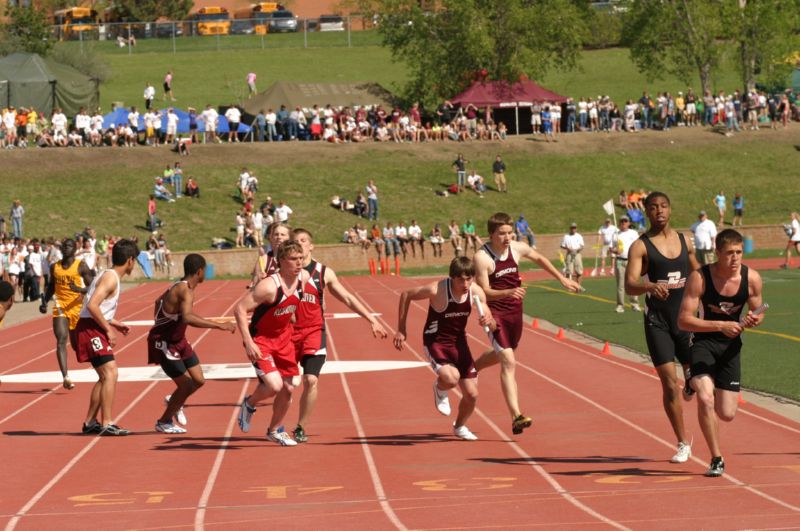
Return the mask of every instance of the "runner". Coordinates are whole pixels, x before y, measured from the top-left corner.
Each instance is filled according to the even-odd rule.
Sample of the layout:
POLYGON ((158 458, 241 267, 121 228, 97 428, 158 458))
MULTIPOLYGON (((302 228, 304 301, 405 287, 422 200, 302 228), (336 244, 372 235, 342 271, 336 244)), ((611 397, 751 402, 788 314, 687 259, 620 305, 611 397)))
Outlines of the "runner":
POLYGON ((50 278, 39 310, 42 314, 47 312, 47 306, 50 300, 54 299, 53 318, 53 331, 57 342, 56 349, 57 359, 62 375, 64 388, 68 390, 74 389, 74 385, 68 375, 67 348, 70 332, 75 329, 79 318, 85 294, 93 278, 93 273, 84 261, 75 258, 76 250, 76 242, 70 238, 66 238, 61 245, 62 260, 52 264, 50 278))
POLYGON ((326 288, 339 300, 370 323, 373 337, 387 338, 387 333, 372 315, 339 281, 334 271, 311 258, 314 247, 311 233, 303 228, 293 230, 293 239, 301 245, 303 252, 303 267, 309 275, 309 280, 303 285, 301 301, 295 315, 296 319, 292 336, 297 362, 303 367, 303 390, 300 401, 298 423, 293 433, 295 440, 301 443, 308 440, 305 430, 318 396, 318 380, 321 369, 326 360, 326 329, 324 317, 324 293, 326 288))
POLYGON ((453 430, 454 436, 464 440, 478 440, 477 436, 467 428, 466 422, 474 411, 478 395, 477 380, 478 374, 466 338, 466 327, 472 308, 472 297, 477 296, 485 308, 485 315, 480 317, 480 324, 494 331, 497 327, 490 310, 486 306, 486 296, 481 288, 473 282, 475 275, 475 267, 471 259, 462 256, 453 259, 450 264, 448 278, 405 290, 400 296, 398 327, 393 343, 398 350, 402 350, 406 341, 406 321, 411 301, 427 299, 430 303, 423 331, 423 342, 425 351, 437 376, 433 386, 435 407, 441 415, 449 416, 451 412, 447 391, 458 385, 463 392, 453 430))
POLYGON ((202 369, 197 355, 186 338, 185 333, 187 326, 218 329, 233 333, 237 329, 232 322, 220 322, 202 318, 193 312, 194 292, 195 288, 204 281, 206 262, 202 255, 189 253, 184 260, 184 277, 168 288, 155 302, 154 324, 148 335, 148 364, 159 364, 163 370, 175 383, 178 389, 172 394, 165 397, 166 409, 155 425, 156 431, 166 433, 186 433, 186 429, 173 423, 173 416, 182 427, 188 423, 183 409, 184 402, 205 383, 202 369))
POLYGON ((741 334, 745 328, 758 326, 763 319, 763 314, 754 315, 753 311, 762 305, 762 279, 756 271, 742 264, 743 240, 741 234, 731 228, 718 233, 716 240, 717 263, 703 266, 700 270, 692 272, 688 279, 677 322, 682 330, 693 332, 691 351, 691 378, 688 383, 698 396, 698 420, 712 457, 706 476, 717 477, 724 474, 724 464, 719 441, 719 420, 731 422, 737 413, 741 371, 740 358, 742 343, 741 334), (742 319, 741 315, 745 302, 750 309, 742 319), (702 317, 697 317, 698 306, 702 317))
POLYGON ((290 240, 291 231, 291 227, 283 223, 276 222, 269 225, 267 232, 269 245, 262 246, 259 250, 259 257, 257 262, 254 266, 250 288, 254 287, 259 281, 277 272, 278 267, 278 263, 275 257, 275 250, 284 242, 290 240))
MULTIPOLYGON (((646 294, 644 318, 645 336, 652 361, 661 382, 663 405, 677 440, 677 451, 670 461, 674 463, 685 463, 691 456, 691 443, 686 436, 678 381, 673 363, 676 356, 684 369, 684 377, 688 381, 690 334, 679 329, 677 320, 688 274, 699 267, 692 244, 670 226, 671 205, 668 196, 661 192, 651 192, 644 201, 645 211, 650 223, 650 229, 631 245, 625 276, 625 291, 630 296, 646 294)), ((685 392, 690 393, 691 389, 685 386, 685 392)))
POLYGON ((281 423, 289 407, 294 386, 293 378, 300 375, 295 356, 294 346, 291 341, 293 317, 302 297, 302 288, 310 277, 303 269, 303 248, 296 242, 290 241, 281 244, 276 253, 280 271, 262 280, 239 301, 234 311, 238 328, 243 338, 246 353, 254 366, 259 382, 252 394, 243 400, 239 416, 239 426, 244 433, 249 432, 251 419, 260 401, 274 396, 273 413, 266 435, 268 439, 283 446, 294 446, 298 443, 285 432, 281 423), (252 319, 248 327, 246 314, 253 310, 252 319))
POLYGON ((565 277, 541 254, 526 244, 514 240, 514 222, 507 213, 499 212, 490 217, 488 221, 489 241, 476 252, 474 258, 477 284, 484 290, 498 328, 493 332, 493 348, 479 357, 475 364, 479 372, 497 363, 501 364, 500 376, 501 386, 507 406, 512 416, 512 433, 518 434, 531 425, 532 420, 520 412, 515 374, 515 354, 522 332, 522 303, 525 293, 519 272, 519 259, 526 258, 536 263, 560 282, 568 291, 577 292, 582 290, 579 284, 565 277))
POLYGON ((78 361, 82 363, 90 362, 99 377, 91 392, 88 413, 81 429, 84 434, 95 433, 108 436, 116 436, 129 435, 129 431, 114 424, 112 418, 112 410, 118 374, 113 348, 117 342, 117 332, 127 335, 130 327, 115 319, 119 299, 121 278, 131 273, 139 253, 138 246, 132 241, 124 239, 115 243, 112 252, 112 268, 104 271, 93 280, 85 297, 77 325, 70 335, 72 346, 76 353, 78 361), (96 420, 99 411, 101 422, 96 420))

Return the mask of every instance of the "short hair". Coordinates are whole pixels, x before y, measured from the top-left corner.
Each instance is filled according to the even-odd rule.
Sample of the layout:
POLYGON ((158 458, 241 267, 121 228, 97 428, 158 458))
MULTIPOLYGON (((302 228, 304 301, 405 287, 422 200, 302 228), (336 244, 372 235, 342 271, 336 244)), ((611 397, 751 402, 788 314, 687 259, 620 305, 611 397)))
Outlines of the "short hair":
POLYGON ((292 229, 288 224, 281 222, 274 222, 269 225, 269 226, 267 230, 268 237, 271 237, 273 233, 277 228, 281 227, 285 227, 291 236, 292 230, 292 229))
POLYGON ((0 302, 7 302, 13 298, 15 290, 11 283, 4 281, 0 281, 0 302))
POLYGON ((644 205, 646 209, 650 202, 655 200, 659 198, 663 198, 666 199, 667 203, 671 205, 671 202, 667 194, 657 191, 653 191, 645 198, 644 205))
POLYGON ((112 262, 113 266, 123 266, 129 259, 138 257, 139 251, 136 243, 128 239, 121 239, 115 243, 112 252, 112 262))
POLYGON ((725 229, 717 234, 715 241, 716 243, 716 247, 718 250, 722 249, 725 245, 734 244, 743 244, 743 238, 741 234, 737 231, 733 229, 725 229))
POLYGON ((186 256, 183 263, 185 277, 190 277, 194 275, 199 271, 204 269, 206 266, 206 262, 203 256, 199 254, 195 253, 191 253, 186 256))
POLYGON ((453 259, 450 264, 449 269, 449 278, 458 278, 465 275, 471 277, 475 277, 475 269, 473 260, 470 259, 465 256, 461 256, 453 259))
POLYGON ((295 237, 299 236, 301 234, 305 234, 311 242, 312 240, 313 242, 313 236, 309 230, 302 228, 297 228, 292 231, 292 236, 295 237))
POLYGON ((279 261, 287 258, 290 254, 295 253, 302 255, 303 251, 301 245, 295 240, 288 240, 280 245, 276 253, 276 259, 279 261))
POLYGON ((514 223, 511 216, 504 212, 497 212, 490 217, 487 223, 488 232, 491 236, 497 229, 504 225, 509 225, 513 227, 514 223))

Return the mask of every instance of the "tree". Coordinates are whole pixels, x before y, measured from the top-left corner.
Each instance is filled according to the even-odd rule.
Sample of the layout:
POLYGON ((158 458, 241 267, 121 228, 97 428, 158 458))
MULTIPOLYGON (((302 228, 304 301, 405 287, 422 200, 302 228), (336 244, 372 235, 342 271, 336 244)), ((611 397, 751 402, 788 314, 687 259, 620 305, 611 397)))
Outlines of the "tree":
POLYGON ((651 79, 661 78, 667 72, 690 84, 693 72, 698 72, 703 92, 712 89, 712 78, 724 51, 725 43, 721 38, 724 34, 724 2, 730 0, 635 0, 628 3, 628 11, 625 17, 623 36, 624 41, 630 44, 631 60, 651 79))
POLYGON ((15 6, 9 6, 6 10, 7 22, 0 26, 0 32, 2 32, 2 52, 7 53, 18 51, 23 51, 35 53, 45 56, 49 52, 53 45, 49 29, 49 22, 43 12, 37 9, 15 6))
POLYGON ((522 74, 535 79, 554 67, 571 68, 575 67, 585 31, 585 20, 582 10, 569 0, 442 0, 435 2, 421 2, 417 0, 365 0, 358 5, 363 13, 378 13, 378 29, 385 44, 391 51, 395 60, 404 61, 410 71, 410 79, 402 95, 408 100, 418 100, 425 104, 434 104, 463 90, 476 76, 512 82, 519 80, 522 74))
POLYGON ((112 5, 112 9, 117 17, 121 20, 153 21, 159 18, 164 17, 170 20, 181 20, 185 18, 194 4, 193 0, 115 0, 112 5))

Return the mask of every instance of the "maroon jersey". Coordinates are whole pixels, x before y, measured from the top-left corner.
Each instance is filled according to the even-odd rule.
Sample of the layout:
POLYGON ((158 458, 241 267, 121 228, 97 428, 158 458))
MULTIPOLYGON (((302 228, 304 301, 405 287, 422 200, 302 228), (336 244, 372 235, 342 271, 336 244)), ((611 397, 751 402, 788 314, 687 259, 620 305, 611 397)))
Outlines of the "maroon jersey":
MULTIPOLYGON (((482 248, 493 260, 495 265, 494 272, 489 275, 489 284, 492 289, 499 290, 513 289, 521 286, 522 282, 519 272, 519 268, 510 247, 508 248, 507 257, 503 259, 494 253, 489 243, 485 243, 482 248)), ((511 313, 521 313, 522 309, 522 300, 510 297, 506 297, 498 300, 490 300, 488 304, 495 317, 511 313)))
POLYGON ((154 317, 154 324, 149 333, 150 337, 170 343, 177 343, 184 338, 187 325, 180 312, 173 314, 167 312, 164 308, 165 299, 169 294, 172 288, 181 283, 186 283, 186 281, 178 281, 168 288, 157 300, 155 304, 154 317))
POLYGON ((254 311, 249 328, 254 341, 259 347, 263 353, 270 352, 277 352, 282 353, 287 349, 293 356, 293 347, 290 340, 293 328, 291 323, 292 317, 299 305, 302 295, 302 291, 300 285, 293 293, 285 293, 280 278, 276 273, 262 281, 267 282, 274 282, 277 288, 276 298, 272 303, 259 305, 254 311))
POLYGON ((264 265, 263 269, 266 275, 270 276, 278 272, 278 262, 274 255, 272 248, 266 253, 266 255, 263 259, 264 261, 264 265))
POLYGON ((454 299, 451 289, 451 281, 448 277, 446 281, 447 297, 447 306, 443 311, 439 312, 429 305, 429 307, 423 334, 423 343, 427 347, 435 343, 440 345, 453 346, 465 338, 465 331, 472 305, 469 292, 462 303, 454 299))
POLYGON ((302 292, 302 297, 296 315, 295 329, 307 329, 312 328, 323 329, 325 324, 323 312, 324 301, 323 300, 325 283, 324 278, 326 267, 322 264, 313 260, 304 268, 309 274, 309 278, 303 287, 302 292))

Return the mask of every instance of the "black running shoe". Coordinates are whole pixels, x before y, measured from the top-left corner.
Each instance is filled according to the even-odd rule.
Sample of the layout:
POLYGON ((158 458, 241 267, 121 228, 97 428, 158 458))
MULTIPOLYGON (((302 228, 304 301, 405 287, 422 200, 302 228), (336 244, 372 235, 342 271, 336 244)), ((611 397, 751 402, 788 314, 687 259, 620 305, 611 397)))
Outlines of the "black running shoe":
POLYGON ((102 429, 102 425, 94 419, 89 425, 85 424, 86 423, 82 424, 82 434, 99 434, 102 429))
POLYGON ((130 434, 130 431, 113 424, 108 425, 103 427, 102 426, 100 432, 99 430, 99 435, 104 436, 125 436, 130 434))
POLYGON ((524 430, 532 425, 532 419, 521 414, 512 421, 512 433, 516 435, 521 434, 524 430))
POLYGON ((302 426, 298 424, 293 432, 294 439, 299 443, 304 443, 308 441, 308 438, 302 426))
POLYGON ((706 477, 721 477, 724 473, 724 462, 722 456, 718 456, 712 458, 709 468, 705 474, 706 477))

